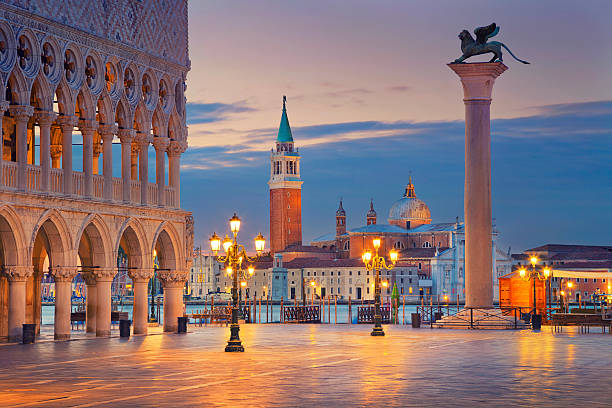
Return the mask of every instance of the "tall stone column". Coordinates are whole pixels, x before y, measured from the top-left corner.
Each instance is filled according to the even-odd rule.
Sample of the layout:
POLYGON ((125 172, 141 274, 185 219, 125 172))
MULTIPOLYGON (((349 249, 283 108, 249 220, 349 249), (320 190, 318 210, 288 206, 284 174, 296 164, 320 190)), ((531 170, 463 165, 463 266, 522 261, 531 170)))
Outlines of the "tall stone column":
POLYGON ((63 191, 65 195, 71 195, 74 193, 73 186, 73 170, 72 157, 73 159, 72 150, 72 136, 73 130, 77 123, 77 118, 74 116, 64 115, 58 117, 57 122, 58 122, 62 132, 62 158, 63 180, 63 191))
POLYGON ((55 285, 55 309, 54 338, 57 340, 66 340, 70 338, 71 332, 71 316, 72 306, 71 302, 72 288, 72 283, 73 279, 77 274, 77 269, 74 267, 56 267, 50 269, 54 279, 55 285))
POLYGON ((175 194, 175 203, 173 203, 173 206, 179 208, 180 206, 180 157, 182 153, 186 150, 187 146, 187 142, 172 141, 168 147, 169 169, 169 185, 174 188, 175 194))
POLYGON ((128 204, 131 200, 131 147, 134 136, 134 131, 131 129, 119 129, 118 132, 119 139, 121 140, 121 144, 122 158, 121 156, 122 163, 123 201, 128 204))
POLYGON ((4 266, 4 274, 7 276, 9 285, 8 320, 8 338, 9 342, 19 342, 22 340, 23 326, 26 316, 26 281, 33 271, 33 267, 15 266, 4 266))
POLYGON ((99 132, 101 136, 103 145, 103 173, 104 177, 103 194, 104 200, 113 201, 112 166, 112 143, 114 136, 118 131, 117 125, 104 124, 99 126, 99 132))
POLYGON ((162 284, 164 295, 164 302, 163 306, 164 314, 164 324, 163 328, 164 332, 176 332, 178 327, 178 317, 183 316, 183 291, 185 283, 188 278, 187 272, 183 271, 171 270, 163 271, 157 270, 158 278, 162 284))
POLYGON ((25 191, 27 186, 27 130, 28 123, 33 113, 33 107, 28 105, 14 105, 9 107, 9 111, 15 120, 16 128, 17 160, 17 188, 21 191, 25 191))
POLYGON ((94 140, 93 153, 93 174, 98 175, 100 174, 99 161, 100 154, 102 153, 102 145, 99 140, 95 141, 94 140))
POLYGON ((58 116, 54 112, 48 111, 36 111, 36 119, 39 125, 40 131, 40 156, 41 178, 41 182, 40 184, 42 192, 49 192, 50 188, 51 149, 50 139, 51 135, 51 126, 58 116))
POLYGON ((150 136, 144 133, 137 133, 136 139, 138 144, 139 158, 139 176, 141 187, 141 198, 140 196, 141 205, 148 205, 148 150, 150 142, 150 136))
MULTIPOLYGON (((138 180, 138 167, 139 149, 139 145, 137 141, 137 136, 135 136, 131 146, 131 156, 130 167, 131 179, 134 180, 138 180)), ((136 133, 134 130, 134 134, 136 133)))
POLYGON ((493 87, 496 78, 504 72, 507 68, 502 62, 494 63, 471 63, 451 64, 447 65, 460 77, 464 92, 465 116, 465 184, 464 201, 465 223, 465 275, 466 307, 481 308, 493 308, 492 247, 491 171, 490 138, 490 106, 493 87))
POLYGON ((9 106, 9 102, 3 100, 0 104, 0 184, 2 183, 3 177, 3 155, 4 145, 3 124, 3 120, 5 111, 7 111, 9 106))
POLYGON ((133 314, 133 330, 134 334, 147 334, 148 330, 148 296, 147 292, 148 282, 154 273, 153 269, 136 269, 134 270, 129 270, 129 275, 133 282, 134 295, 133 314))
POLYGON ((96 333, 96 324, 97 294, 96 277, 91 271, 80 273, 86 284, 86 333, 96 333))
POLYGON ((84 197, 91 198, 93 194, 93 142, 94 134, 99 124, 94 120, 81 120, 79 123, 79 128, 82 134, 83 142, 83 161, 84 183, 84 197))
POLYGON ((165 159, 166 151, 168 147, 169 143, 169 139, 166 137, 153 137, 153 143, 156 153, 156 173, 157 195, 158 193, 157 202, 158 206, 163 207, 166 205, 165 194, 165 159))
POLYGON ((109 268, 105 269, 101 268, 100 269, 92 270, 96 277, 97 296, 96 319, 96 337, 108 337, 111 333, 111 286, 116 270, 115 268, 109 268))

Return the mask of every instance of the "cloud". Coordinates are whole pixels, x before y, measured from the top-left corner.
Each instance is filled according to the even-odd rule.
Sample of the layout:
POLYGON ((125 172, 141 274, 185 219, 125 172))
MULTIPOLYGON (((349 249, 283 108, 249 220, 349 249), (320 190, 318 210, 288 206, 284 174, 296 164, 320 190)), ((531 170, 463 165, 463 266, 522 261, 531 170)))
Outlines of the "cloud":
POLYGON ((386 89, 392 92, 407 92, 412 90, 412 87, 411 87, 404 85, 398 85, 394 86, 391 86, 386 89))
POLYGON ((186 109, 187 115, 187 124, 192 125, 216 122, 228 119, 231 115, 246 112, 252 112, 256 110, 246 104, 246 101, 239 101, 231 104, 219 103, 187 103, 186 109))
POLYGON ((587 116, 612 115, 612 101, 608 100, 596 101, 581 103, 572 103, 547 105, 531 108, 537 115, 546 116, 561 116, 565 115, 580 116, 587 116))

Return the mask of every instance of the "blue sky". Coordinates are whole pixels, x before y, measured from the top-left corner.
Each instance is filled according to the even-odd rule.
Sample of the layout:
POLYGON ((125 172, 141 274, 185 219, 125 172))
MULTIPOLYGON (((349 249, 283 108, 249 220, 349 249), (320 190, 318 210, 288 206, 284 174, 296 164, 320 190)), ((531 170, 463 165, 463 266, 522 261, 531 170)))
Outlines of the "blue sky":
POLYGON ((502 27, 496 39, 504 42, 520 57, 533 63, 526 66, 504 58, 510 69, 495 84, 492 108, 492 170, 493 210, 500 233, 500 245, 517 251, 547 243, 611 244, 612 215, 612 35, 609 29, 612 2, 600 0, 585 2, 543 0, 536 3, 524 0, 509 2, 469 1, 410 2, 353 0, 350 9, 342 0, 314 0, 307 2, 265 0, 254 2, 239 0, 232 2, 190 2, 190 52, 192 68, 187 80, 189 148, 182 158, 182 206, 195 214, 197 242, 205 244, 212 231, 225 232, 227 220, 236 210, 243 219, 245 239, 260 231, 268 235, 268 203, 269 151, 273 146, 280 119, 282 94, 287 94, 289 119, 302 157, 304 242, 334 229, 334 214, 339 198, 343 196, 349 228, 362 225, 372 197, 381 223, 385 221, 390 205, 401 196, 411 171, 418 196, 430 206, 433 222, 450 222, 463 213, 463 110, 461 84, 445 64, 460 55, 458 32, 495 21, 502 27))

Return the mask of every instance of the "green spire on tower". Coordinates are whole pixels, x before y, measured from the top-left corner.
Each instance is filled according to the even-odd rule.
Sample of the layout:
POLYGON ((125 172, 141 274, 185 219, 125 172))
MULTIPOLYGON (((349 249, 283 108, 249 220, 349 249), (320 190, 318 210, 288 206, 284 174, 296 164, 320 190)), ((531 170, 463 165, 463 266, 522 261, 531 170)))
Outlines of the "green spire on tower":
POLYGON ((286 108, 286 96, 283 96, 283 107, 280 125, 277 139, 277 143, 293 143, 292 134, 287 115, 286 108))

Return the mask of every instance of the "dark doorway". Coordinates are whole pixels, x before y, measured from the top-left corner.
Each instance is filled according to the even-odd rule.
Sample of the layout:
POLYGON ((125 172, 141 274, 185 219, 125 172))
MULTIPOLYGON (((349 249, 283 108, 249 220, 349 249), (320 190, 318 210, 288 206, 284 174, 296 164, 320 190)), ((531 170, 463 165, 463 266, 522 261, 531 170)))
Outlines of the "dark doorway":
POLYGON ((357 292, 357 299, 360 300, 362 299, 362 288, 360 287, 358 287, 356 288, 357 292))

